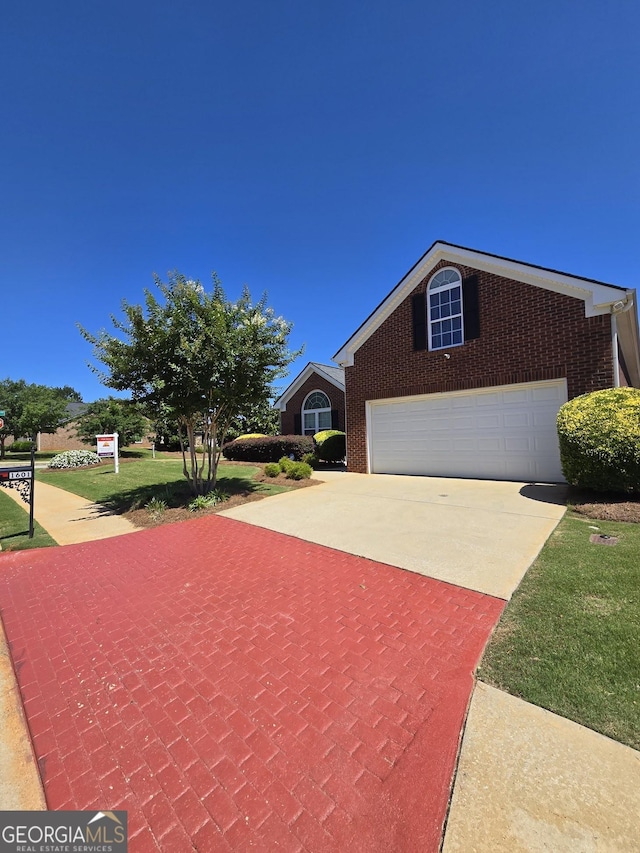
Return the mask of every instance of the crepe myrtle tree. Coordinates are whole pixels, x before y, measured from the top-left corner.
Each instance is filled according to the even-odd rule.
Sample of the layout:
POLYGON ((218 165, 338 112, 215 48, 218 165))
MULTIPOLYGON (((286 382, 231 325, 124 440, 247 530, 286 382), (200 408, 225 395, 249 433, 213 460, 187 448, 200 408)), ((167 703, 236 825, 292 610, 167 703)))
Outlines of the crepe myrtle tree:
POLYGON ((153 422, 161 418, 176 422, 183 456, 183 471, 194 494, 205 494, 215 487, 220 453, 232 420, 256 404, 272 397, 272 381, 286 374, 288 365, 301 353, 289 350, 288 339, 292 325, 267 306, 266 294, 255 304, 246 286, 237 302, 229 301, 217 276, 213 272, 211 290, 177 272, 172 272, 166 283, 154 276, 161 299, 146 289, 144 305, 121 304, 125 319, 110 318, 118 334, 111 334, 104 330, 95 335, 80 327, 81 334, 93 347, 94 356, 105 368, 91 367, 106 387, 128 392, 153 422), (202 436, 202 450, 197 450, 197 439, 202 436))

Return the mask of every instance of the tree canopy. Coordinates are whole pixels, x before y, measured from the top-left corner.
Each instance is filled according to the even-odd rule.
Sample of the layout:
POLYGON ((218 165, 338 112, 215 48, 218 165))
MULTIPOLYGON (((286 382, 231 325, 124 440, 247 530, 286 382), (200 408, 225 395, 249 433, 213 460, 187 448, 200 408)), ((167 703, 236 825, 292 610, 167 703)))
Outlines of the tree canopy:
POLYGON ((148 421, 141 413, 138 407, 130 401, 115 398, 111 396, 91 403, 87 408, 77 419, 76 431, 78 436, 83 442, 94 445, 98 434, 109 434, 117 432, 119 447, 125 447, 143 437, 148 430, 148 421))
POLYGON ((271 398, 273 380, 286 374, 287 366, 299 355, 287 347, 292 325, 266 305, 266 295, 254 304, 246 286, 237 302, 228 299, 216 274, 212 274, 212 288, 208 293, 201 283, 174 271, 165 283, 157 276, 153 277, 162 299, 145 289, 145 305, 122 304, 125 320, 111 318, 117 334, 102 331, 95 335, 80 327, 82 336, 92 344, 95 356, 105 368, 92 367, 106 387, 128 391, 150 419, 164 418, 177 421, 184 459, 184 472, 195 493, 208 492, 215 484, 219 452, 232 420, 271 398), (196 437, 201 435, 203 444, 201 458, 196 452, 196 437), (190 463, 187 467, 187 449, 190 463))
POLYGON ((3 416, 4 426, 0 432, 0 458, 4 458, 6 438, 10 436, 17 440, 22 437, 34 439, 38 432, 54 432, 65 420, 67 403, 72 400, 77 401, 81 396, 70 386, 55 388, 38 384, 28 384, 24 379, 14 380, 9 378, 0 381, 0 408, 7 413, 3 416))

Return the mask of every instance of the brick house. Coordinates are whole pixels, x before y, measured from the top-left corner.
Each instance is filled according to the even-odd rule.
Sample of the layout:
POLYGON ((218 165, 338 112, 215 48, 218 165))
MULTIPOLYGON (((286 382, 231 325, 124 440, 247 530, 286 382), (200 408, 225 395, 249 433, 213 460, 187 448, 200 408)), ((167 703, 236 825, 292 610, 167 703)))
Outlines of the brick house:
POLYGON ((298 375, 278 399, 274 405, 280 410, 280 434, 301 434, 312 435, 321 430, 330 428, 344 430, 345 426, 345 397, 344 370, 338 367, 310 362, 298 375))
MULTIPOLYGON (((67 404, 65 417, 54 433, 38 432, 36 439, 36 449, 40 451, 59 452, 69 450, 96 450, 96 445, 83 442, 77 435, 78 418, 87 410, 89 404, 78 402, 71 402, 67 404)), ((136 442, 135 446, 141 448, 148 448, 152 446, 147 436, 136 442)))
POLYGON ((640 362, 635 291, 438 241, 422 257, 333 357, 345 371, 348 468, 354 472, 389 473, 556 482, 562 480, 555 420, 562 403, 585 392, 621 385, 640 386, 640 362))

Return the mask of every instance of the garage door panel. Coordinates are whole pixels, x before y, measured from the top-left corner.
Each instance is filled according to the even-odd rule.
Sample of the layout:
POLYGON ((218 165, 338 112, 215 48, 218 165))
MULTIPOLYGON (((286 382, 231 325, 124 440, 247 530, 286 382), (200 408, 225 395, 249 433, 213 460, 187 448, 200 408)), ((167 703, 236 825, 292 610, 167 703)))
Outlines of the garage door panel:
POLYGON ((503 392, 502 397, 502 402, 507 405, 521 405, 529 399, 530 391, 519 389, 511 389, 503 392))
POLYGON ((566 399, 566 382, 558 381, 423 396, 396 401, 376 401, 369 404, 368 415, 370 470, 375 473, 394 473, 549 481, 562 481, 555 421, 558 409, 566 399))
POLYGON ((504 449, 504 443, 502 439, 498 437, 493 438, 481 438, 477 439, 477 450, 482 453, 497 453, 504 449))
POLYGON ((511 412, 505 412, 502 419, 504 428, 509 428, 518 429, 522 428, 526 429, 530 429, 532 420, 531 413, 526 411, 515 411, 511 412))
POLYGON ((477 398, 473 398, 473 405, 477 408, 488 408, 493 407, 503 402, 501 393, 487 393, 478 396, 477 398))

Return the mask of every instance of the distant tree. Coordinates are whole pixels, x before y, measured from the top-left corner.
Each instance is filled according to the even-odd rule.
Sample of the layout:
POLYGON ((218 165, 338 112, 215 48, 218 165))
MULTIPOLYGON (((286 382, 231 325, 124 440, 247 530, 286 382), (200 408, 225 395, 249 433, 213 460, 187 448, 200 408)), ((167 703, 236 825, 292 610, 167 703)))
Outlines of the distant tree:
POLYGON ((0 409, 5 410, 5 426, 0 432, 0 458, 4 458, 6 437, 12 436, 16 440, 22 437, 27 437, 34 441, 38 432, 54 432, 65 418, 65 412, 68 399, 61 395, 61 390, 38 384, 27 384, 23 379, 15 381, 8 378, 0 382, 0 409))
POLYGON ((76 432, 79 438, 86 444, 95 444, 97 434, 109 434, 117 432, 119 447, 125 447, 143 437, 148 430, 148 421, 142 414, 137 406, 130 401, 109 397, 92 402, 85 411, 76 418, 76 432))
POLYGON ((70 386, 66 385, 67 386, 57 387, 53 389, 56 392, 67 401, 72 402, 82 402, 82 397, 80 393, 70 386))
POLYGON ((119 338, 104 331, 95 336, 80 327, 83 337, 93 345, 94 356, 106 367, 104 371, 93 368, 105 385, 118 390, 130 390, 134 401, 143 404, 145 413, 154 421, 161 416, 176 422, 183 455, 183 472, 195 494, 206 493, 215 486, 220 448, 224 442, 232 420, 255 405, 271 399, 273 381, 286 373, 286 368, 299 354, 287 349, 291 325, 266 305, 266 295, 254 305, 247 287, 236 303, 227 299, 217 275, 213 274, 213 289, 208 293, 199 281, 191 281, 175 271, 165 285, 156 275, 155 281, 164 301, 160 301, 149 291, 145 291, 145 306, 123 303, 124 321, 112 318, 119 338), (203 453, 196 453, 196 437, 202 435, 203 453))
POLYGON ((280 418, 279 411, 274 409, 270 400, 264 400, 253 404, 246 410, 231 421, 226 439, 231 440, 240 435, 252 433, 261 433, 267 435, 277 435, 280 428, 280 418))
POLYGON ((7 438, 12 437, 16 439, 21 437, 19 425, 22 410, 24 390, 27 386, 24 379, 15 381, 8 378, 0 381, 0 408, 6 412, 3 418, 4 426, 0 431, 0 459, 5 459, 5 443, 7 438))

